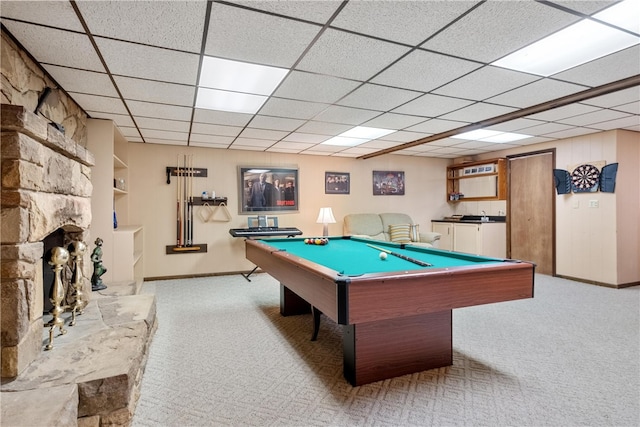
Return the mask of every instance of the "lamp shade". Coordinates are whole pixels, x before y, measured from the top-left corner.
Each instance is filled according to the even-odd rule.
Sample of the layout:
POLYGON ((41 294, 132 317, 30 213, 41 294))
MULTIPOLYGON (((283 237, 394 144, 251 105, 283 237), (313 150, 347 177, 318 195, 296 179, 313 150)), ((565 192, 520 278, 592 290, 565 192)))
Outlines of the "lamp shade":
POLYGON ((317 223, 327 224, 332 223, 336 223, 336 221, 332 212, 332 208, 330 207, 324 207, 320 209, 319 214, 317 218, 317 223))
POLYGON ((328 223, 336 223, 334 216, 330 207, 324 207, 320 209, 318 217, 316 223, 323 223, 323 236, 328 236, 328 223))

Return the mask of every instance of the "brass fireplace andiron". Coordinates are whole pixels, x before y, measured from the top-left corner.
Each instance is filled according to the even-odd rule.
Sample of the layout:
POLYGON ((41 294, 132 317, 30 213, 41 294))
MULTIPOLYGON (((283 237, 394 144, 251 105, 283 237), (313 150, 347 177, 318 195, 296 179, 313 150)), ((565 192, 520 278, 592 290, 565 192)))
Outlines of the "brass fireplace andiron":
POLYGON ((53 266, 54 274, 54 282, 51 289, 50 300, 53 305, 50 313, 53 317, 49 322, 45 324, 45 327, 50 327, 49 334, 49 342, 44 349, 51 350, 53 347, 53 340, 54 328, 57 327, 60 329, 60 334, 64 335, 67 332, 64 328, 64 320, 60 315, 65 311, 61 304, 65 295, 65 290, 62 283, 61 276, 61 271, 69 259, 69 252, 65 249, 61 247, 54 247, 51 251, 51 255, 49 264, 53 266))
POLYGON ((68 249, 73 261, 73 274, 72 281, 74 301, 72 305, 72 319, 68 326, 75 326, 76 322, 76 315, 81 315, 88 302, 84 300, 83 283, 83 273, 82 269, 83 265, 83 257, 86 250, 86 246, 84 242, 80 241, 75 241, 68 245, 68 249))

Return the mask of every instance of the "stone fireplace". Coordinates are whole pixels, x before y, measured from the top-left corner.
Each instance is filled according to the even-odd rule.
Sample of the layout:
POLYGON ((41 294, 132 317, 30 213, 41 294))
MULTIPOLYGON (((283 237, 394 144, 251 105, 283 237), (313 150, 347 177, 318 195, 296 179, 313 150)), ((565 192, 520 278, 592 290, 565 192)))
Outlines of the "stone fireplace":
MULTIPOLYGON (((94 163, 93 155, 52 127, 43 119, 19 106, 2 105, 2 253, 2 313, 1 317, 2 377, 15 377, 27 367, 42 350, 43 308, 44 296, 43 271, 44 239, 59 230, 63 231, 63 242, 67 244, 74 238, 86 242, 91 221, 91 167, 94 163)), ((85 294, 90 295, 90 286, 85 279, 85 294)), ((84 264, 86 278, 90 264, 87 260, 84 264)), ((85 259, 89 260, 90 254, 85 254, 85 259)))
MULTIPOLYGON (((2 206, 1 213, 1 333, 2 401, 0 418, 5 425, 77 425, 88 427, 129 425, 134 412, 151 339, 157 325, 154 295, 137 295, 138 287, 133 283, 109 284, 108 290, 92 293, 90 281, 92 266, 91 251, 94 246, 90 238, 92 184, 90 168, 95 160, 92 154, 56 129, 48 125, 48 121, 19 106, 2 104, 1 125, 2 206), (50 268, 45 251, 53 246, 67 247, 74 240, 83 241, 87 248, 83 256, 82 271, 83 295, 88 303, 74 327, 67 323, 65 336, 56 334, 52 350, 43 350, 50 339, 45 325, 52 317, 44 306, 46 290, 50 277, 43 279, 50 268)), ((67 310, 62 317, 68 323, 71 316, 67 310)))

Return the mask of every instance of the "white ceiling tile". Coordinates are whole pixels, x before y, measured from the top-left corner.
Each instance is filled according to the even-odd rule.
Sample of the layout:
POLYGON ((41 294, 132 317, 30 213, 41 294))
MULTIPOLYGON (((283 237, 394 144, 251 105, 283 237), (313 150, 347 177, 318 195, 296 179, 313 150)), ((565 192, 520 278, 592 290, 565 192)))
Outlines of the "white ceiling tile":
POLYGON ((188 140, 188 133, 176 132, 148 129, 141 129, 142 135, 146 141, 156 140, 158 139, 185 142, 188 140))
POLYGON ((403 131, 399 131, 385 136, 384 139, 386 141, 390 141, 402 143, 407 142, 411 142, 431 135, 427 133, 415 132, 403 131))
POLYGON ((310 149, 304 151, 305 154, 318 153, 316 152, 330 153, 334 153, 340 151, 342 151, 345 147, 341 146, 329 145, 322 144, 318 144, 316 145, 310 149))
POLYGON ((600 108, 592 106, 576 103, 546 111, 526 116, 530 119, 545 121, 554 121, 584 114, 600 110, 600 108))
POLYGON ((552 77, 593 87, 599 86, 609 82, 615 81, 640 74, 640 44, 618 52, 557 74, 552 77))
POLYGON ((562 97, 563 96, 579 92, 587 89, 586 87, 558 81, 553 79, 545 78, 488 99, 487 102, 514 107, 524 108, 562 97))
POLYGON ((129 115, 124 115, 107 113, 87 110, 88 115, 89 113, 89 118, 106 119, 112 120, 118 127, 136 127, 133 121, 129 115))
POLYGON ((248 147, 248 146, 265 148, 269 147, 277 141, 265 140, 261 139, 243 138, 237 138, 231 148, 237 148, 241 146, 248 147))
POLYGON ((477 103, 442 116, 441 118, 446 120, 463 121, 473 123, 502 115, 517 110, 514 108, 506 107, 484 103, 477 103))
POLYGON ((357 109, 348 107, 336 106, 335 105, 329 107, 314 118, 315 120, 354 125, 359 125, 367 121, 380 114, 379 112, 361 109, 357 109))
POLYGON ((296 68, 322 74, 363 81, 367 80, 409 51, 409 48, 337 30, 327 29, 305 55, 296 68))
POLYGON ((462 77, 432 92, 436 94, 480 101, 532 82, 540 78, 533 75, 491 66, 485 66, 462 77))
POLYGON ((233 126, 246 126, 254 115, 249 114, 219 111, 204 109, 195 109, 194 116, 194 123, 202 123, 217 124, 233 126))
POLYGON ((409 127, 421 122, 425 121, 425 118, 416 116, 389 113, 385 113, 364 123, 363 126, 399 130, 409 127))
POLYGON ((574 126, 564 124, 556 123, 546 123, 538 125, 529 127, 521 129, 519 133, 535 136, 539 136, 549 134, 554 132, 558 132, 563 131, 574 128, 574 126))
POLYGON ((634 127, 640 124, 640 116, 627 116, 622 118, 617 119, 613 119, 606 121, 588 125, 593 128, 604 130, 611 130, 615 129, 620 128, 634 127))
POLYGON ((197 76, 199 64, 199 55, 173 51, 165 49, 139 45, 132 43, 118 41, 96 37, 95 41, 108 66, 111 73, 118 75, 182 84, 193 85, 197 84, 197 76))
POLYGON ((371 82, 392 86, 421 91, 428 92, 480 67, 481 65, 476 63, 429 52, 421 51, 414 51, 409 54, 398 62, 374 78, 371 82))
POLYGON ((122 101, 118 98, 105 97, 94 95, 81 94, 70 92, 69 95, 80 105, 87 111, 96 111, 115 114, 127 115, 128 113, 122 101))
POLYGON ((281 149, 288 149, 296 151, 299 151, 307 149, 317 144, 313 143, 307 143, 287 141, 280 141, 275 144, 272 148, 281 149))
POLYGON ((394 141, 382 140, 381 139, 377 140, 369 141, 360 145, 360 147, 373 148, 377 150, 389 148, 399 145, 398 141, 394 141))
POLYGON ((206 144, 206 146, 213 145, 225 148, 231 144, 235 138, 232 136, 226 136, 216 135, 202 134, 192 133, 190 137, 190 145, 194 145, 195 143, 202 144, 206 144))
POLYGON ((192 134, 199 134, 214 135, 235 137, 240 134, 243 128, 242 127, 215 125, 199 123, 194 123, 192 127, 192 134))
POLYGON ((283 139, 283 141, 289 142, 310 143, 314 143, 314 144, 323 142, 330 138, 328 136, 324 135, 310 134, 306 133, 294 132, 283 139))
POLYGON ((430 118, 437 117, 452 111, 465 107, 474 103, 474 101, 452 98, 436 95, 426 94, 393 110, 394 113, 400 113, 417 115, 430 118))
MULTIPOLYGON (((11 18, 26 21, 48 26, 80 32, 83 32, 83 28, 75 13, 69 1, 26 1, 22 0, 18 1, 9 1, 3 0, 1 13, 3 18, 11 18)), ((3 19, 3 25, 6 21, 3 19)))
POLYGON ((293 65, 320 30, 321 26, 297 22, 292 20, 255 12, 217 3, 212 3, 211 15, 206 42, 205 54, 207 55, 255 63, 283 67, 289 67, 293 65), (247 31, 250 27, 260 31, 247 31))
POLYGON ((631 126, 629 126, 622 129, 626 130, 638 132, 640 132, 640 124, 631 126))
POLYGON ((159 139, 155 138, 157 139, 145 140, 146 143, 163 145, 167 145, 186 146, 188 142, 183 141, 173 140, 159 139))
POLYGON ((86 22, 91 33, 95 35, 124 40, 145 44, 199 53, 201 48, 203 30, 205 22, 206 2, 190 1, 165 1, 159 6, 157 1, 76 1, 81 13, 86 22), (131 17, 137 17, 135 25, 131 25, 131 17))
POLYGON ((604 95, 588 99, 581 102, 584 104, 592 105, 605 108, 608 108, 632 102, 640 102, 640 86, 636 86, 627 89, 618 91, 604 95))
POLYGON ((304 133, 326 135, 335 136, 340 134, 352 128, 354 126, 350 125, 333 123, 314 121, 308 121, 302 126, 296 132, 304 133))
POLYGON ((277 14, 323 24, 330 18, 340 5, 340 2, 336 1, 301 0, 293 1, 260 1, 251 0, 247 1, 234 1, 234 3, 247 7, 266 11, 277 14))
POLYGON ((349 30, 411 45, 415 45, 422 42, 448 24, 450 20, 456 19, 478 2, 472 1, 441 2, 437 1, 405 1, 400 8, 396 1, 377 1, 373 2, 349 2, 331 25, 349 30))
MULTIPOLYGON (((581 127, 572 127, 561 131, 548 133, 545 137, 556 139, 564 139, 599 132, 599 130, 581 127)), ((526 140, 522 140, 523 142, 526 140)))
POLYGON ((296 71, 289 73, 278 89, 274 92, 274 96, 284 98, 319 102, 324 103, 332 103, 338 100, 357 87, 359 83, 354 81, 342 79, 335 77, 296 71))
POLYGON ((317 115, 320 112, 328 107, 328 104, 283 99, 271 97, 265 103, 259 113, 265 115, 303 119, 310 119, 317 115))
POLYGON ((640 102, 633 102, 626 104, 617 106, 612 109, 614 109, 618 111, 628 112, 633 114, 640 115, 640 102))
POLYGON ((406 129, 413 132, 421 132, 429 134, 436 134, 459 128, 465 126, 469 124, 469 122, 454 121, 450 120, 435 119, 432 119, 406 129))
POLYGON ((413 99, 421 95, 421 93, 412 91, 371 84, 367 83, 359 87, 354 91, 350 93, 345 97, 337 102, 339 105, 383 111, 388 111, 413 99))
POLYGON ((368 148, 360 146, 355 147, 347 148, 340 152, 335 155, 340 156, 345 156, 352 157, 352 156, 356 157, 362 155, 369 154, 374 152, 378 150, 373 148, 368 148))
POLYGON ((271 152, 283 153, 292 154, 298 154, 298 153, 303 150, 297 149, 281 148, 276 143, 276 145, 269 148, 264 151, 271 152))
POLYGON ((23 23, 6 20, 2 20, 2 24, 6 26, 10 32, 38 62, 100 72, 106 72, 89 39, 86 35, 23 23), (62 45, 65 49, 59 49, 62 45))
POLYGON ((301 126, 306 122, 303 120, 293 119, 256 115, 247 126, 251 128, 264 129, 286 131, 293 131, 301 126))
MULTIPOLYGON (((483 141, 469 141, 465 142, 462 142, 458 144, 457 144, 453 146, 457 148, 472 149, 479 149, 488 148, 495 149, 496 147, 496 143, 492 143, 483 141)), ((459 139, 458 139, 458 141, 464 141, 459 139)))
POLYGON ((484 3, 422 45, 422 47, 432 50, 488 63, 492 62, 506 55, 579 20, 577 16, 537 2, 521 1, 490 1, 484 3))
POLYGON ((511 132, 518 131, 525 128, 534 126, 542 124, 543 122, 536 120, 529 119, 527 115, 527 118, 521 118, 498 124, 488 127, 485 129, 507 132, 511 132))
POLYGON ((58 84, 68 92, 73 92, 112 97, 118 97, 118 94, 107 74, 90 71, 81 70, 53 65, 43 65, 43 68, 55 79, 58 84))
POLYGON ((139 116, 184 121, 189 121, 191 118, 191 113, 192 109, 190 108, 178 106, 172 106, 154 103, 128 100, 127 104, 131 112, 135 116, 139 116))
POLYGON ((137 117, 136 122, 139 128, 144 129, 151 129, 171 131, 180 132, 189 132, 190 124, 188 121, 180 121, 163 119, 159 119, 143 117, 137 117))
POLYGON ((126 77, 115 76, 114 79, 122 95, 126 99, 186 106, 190 107, 194 105, 195 87, 191 86, 137 79, 126 77))
POLYGON ((245 128, 238 137, 241 138, 253 138, 258 139, 279 140, 283 138, 289 134, 289 132, 283 131, 267 130, 263 129, 245 128))
POLYGON ((135 127, 120 127, 119 125, 119 129, 123 136, 128 140, 132 138, 140 138, 140 135, 138 131, 135 127))
POLYGON ((594 127, 594 124, 601 123, 607 121, 614 120, 629 116, 628 113, 605 109, 601 109, 593 112, 580 115, 559 120, 556 122, 578 126, 589 126, 594 127))
POLYGON ((199 141, 189 142, 189 146, 196 147, 206 148, 219 149, 227 149, 228 144, 224 144, 224 143, 220 144, 205 142, 207 141, 201 142, 199 141))
POLYGON ((264 152, 266 148, 262 147, 259 147, 251 145, 243 145, 233 144, 232 146, 227 149, 229 149, 247 151, 257 151, 264 152))
POLYGON ((612 5, 614 3, 609 0, 592 0, 586 1, 564 0, 554 0, 553 2, 567 8, 586 14, 592 14, 612 5))

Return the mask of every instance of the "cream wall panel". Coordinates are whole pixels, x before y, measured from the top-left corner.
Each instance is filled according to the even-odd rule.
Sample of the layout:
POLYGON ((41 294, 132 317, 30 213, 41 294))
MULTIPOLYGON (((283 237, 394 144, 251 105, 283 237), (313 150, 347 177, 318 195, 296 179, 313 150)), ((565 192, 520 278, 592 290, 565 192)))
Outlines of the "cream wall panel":
POLYGON ((306 236, 322 234, 322 225, 315 222, 319 209, 325 206, 331 206, 338 223, 329 225, 329 234, 336 235, 342 234, 342 218, 348 213, 377 212, 406 212, 426 230, 430 229, 430 219, 440 218, 451 213, 445 194, 446 167, 450 162, 444 159, 388 155, 366 160, 230 150, 224 150, 133 143, 129 144, 129 186, 130 222, 144 225, 144 277, 155 277, 199 275, 250 270, 254 266, 244 258, 244 239, 230 237, 228 229, 246 227, 247 215, 238 215, 238 166, 274 166, 299 168, 299 212, 278 214, 280 226, 299 227, 306 236), (194 180, 194 195, 214 190, 217 196, 227 197, 232 218, 230 222, 201 222, 195 210, 194 243, 207 243, 208 253, 165 255, 165 245, 174 245, 176 241, 176 182, 173 176, 171 185, 166 184, 166 167, 176 165, 178 155, 194 155, 194 167, 208 168, 208 177, 194 180), (406 196, 372 196, 372 170, 397 170, 406 172, 406 196), (324 171, 350 172, 351 186, 349 195, 324 195, 324 171))
POLYGON ((556 274, 614 285, 626 284, 640 281, 640 224, 640 190, 640 133, 631 131, 613 130, 599 133, 490 153, 478 157, 478 159, 499 157, 556 148, 556 168, 566 169, 570 166, 591 161, 605 160, 607 164, 618 162, 619 166, 615 193, 574 193, 556 196, 556 274), (598 200, 598 208, 589 208, 589 200, 598 200))
POLYGON ((624 166, 618 169, 616 189, 617 198, 616 202, 617 208, 617 251, 619 255, 618 272, 618 283, 625 284, 640 281, 640 134, 629 132, 618 132, 618 156, 624 166))

